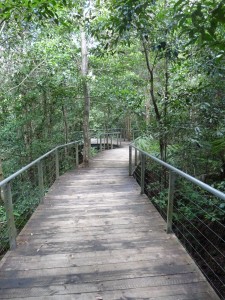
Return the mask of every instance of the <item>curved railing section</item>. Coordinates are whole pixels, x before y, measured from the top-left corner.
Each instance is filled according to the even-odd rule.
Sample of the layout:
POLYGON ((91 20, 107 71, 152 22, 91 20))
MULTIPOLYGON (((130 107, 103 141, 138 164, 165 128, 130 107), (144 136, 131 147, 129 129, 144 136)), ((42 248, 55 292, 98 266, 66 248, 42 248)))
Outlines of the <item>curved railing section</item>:
POLYGON ((100 144, 100 151, 106 150, 108 148, 113 149, 113 145, 116 144, 117 146, 121 146, 122 136, 121 132, 119 131, 115 131, 117 132, 111 132, 113 133, 107 132, 101 133, 99 136, 99 140, 97 138, 97 142, 98 144, 98 140, 100 144))
POLYGON ((140 185, 141 192, 146 194, 166 221, 166 229, 167 233, 175 233, 185 247, 194 259, 217 292, 222 298, 225 294, 225 271, 224 267, 225 257, 224 247, 225 239, 225 194, 163 161, 138 148, 135 143, 129 145, 129 175, 133 175, 140 185))

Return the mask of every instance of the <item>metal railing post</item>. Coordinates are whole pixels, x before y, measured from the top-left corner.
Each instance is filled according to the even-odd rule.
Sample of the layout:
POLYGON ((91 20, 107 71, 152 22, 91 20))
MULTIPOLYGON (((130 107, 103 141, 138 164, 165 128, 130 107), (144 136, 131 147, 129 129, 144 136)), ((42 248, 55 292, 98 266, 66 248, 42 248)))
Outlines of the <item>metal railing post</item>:
POLYGON ((145 154, 142 153, 141 156, 141 194, 144 194, 144 190, 145 176, 146 160, 145 154))
POLYGON ((122 134, 120 132, 120 146, 121 148, 122 140, 122 134))
POLYGON ((132 176, 132 147, 133 146, 129 145, 129 176, 132 176))
POLYGON ((10 249, 15 249, 17 245, 16 242, 17 231, 16 229, 13 211, 12 195, 11 190, 11 185, 9 181, 7 184, 2 187, 3 191, 3 195, 5 204, 6 213, 7 225, 8 233, 9 237, 10 249))
POLYGON ((40 203, 41 202, 43 201, 44 193, 44 186, 43 171, 43 167, 41 159, 37 164, 38 168, 38 183, 41 197, 40 203))
POLYGON ((175 172, 171 171, 169 173, 169 185, 168 198, 167 215, 167 234, 172 233, 172 226, 173 208, 174 196, 175 188, 175 184, 176 176, 175 172))
POLYGON ((100 135, 100 152, 102 152, 102 135, 100 135))
POLYGON ((135 147, 135 166, 137 166, 137 149, 135 147))
POLYGON ((109 149, 109 134, 107 132, 106 139, 106 146, 107 144, 106 149, 109 149))
POLYGON ((76 153, 75 152, 76 158, 76 168, 79 164, 79 146, 77 142, 75 149, 76 153))
POLYGON ((55 153, 55 164, 56 178, 57 180, 59 177, 59 157, 58 148, 56 148, 55 153))
POLYGON ((113 149, 113 135, 111 135, 111 149, 113 149))

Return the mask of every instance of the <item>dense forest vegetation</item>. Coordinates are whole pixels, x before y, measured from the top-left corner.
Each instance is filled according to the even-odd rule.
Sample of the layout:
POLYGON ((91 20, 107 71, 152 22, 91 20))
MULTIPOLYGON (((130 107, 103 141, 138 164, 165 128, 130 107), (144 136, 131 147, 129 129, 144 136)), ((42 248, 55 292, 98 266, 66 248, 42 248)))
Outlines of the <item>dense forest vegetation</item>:
POLYGON ((141 131, 152 146, 152 151, 160 154, 161 158, 208 182, 216 182, 217 186, 223 189, 225 172, 224 106, 224 55, 225 45, 224 34, 225 10, 223 1, 147 1, 70 1, 5 1, 1 3, 1 29, 0 44, 1 58, 0 123, 1 157, 3 172, 5 177, 55 145, 76 139, 76 132, 81 131, 85 125, 85 140, 89 138, 88 129, 131 127, 141 131))
MULTIPOLYGON (((0 176, 6 177, 56 145, 65 143, 79 139, 82 130, 85 148, 84 163, 88 165, 90 129, 95 131, 113 128, 125 128, 129 132, 131 128, 140 132, 139 146, 173 165, 224 192, 225 188, 225 23, 225 5, 223 0, 147 0, 91 0, 87 1, 57 0, 6 0, 0 2, 0 61, 1 65, 0 108, 0 176)), ((221 209, 225 208, 222 202, 221 209)), ((219 217, 224 218, 224 213, 219 217)))

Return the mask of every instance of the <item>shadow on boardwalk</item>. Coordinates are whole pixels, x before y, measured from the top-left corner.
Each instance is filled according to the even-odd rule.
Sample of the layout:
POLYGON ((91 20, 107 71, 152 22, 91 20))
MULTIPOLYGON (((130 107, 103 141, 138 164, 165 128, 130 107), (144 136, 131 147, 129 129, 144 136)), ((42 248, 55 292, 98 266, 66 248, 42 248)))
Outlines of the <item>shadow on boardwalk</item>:
POLYGON ((214 300, 218 299, 203 276, 173 234, 168 236, 165 232, 165 223, 145 195, 140 195, 140 190, 134 179, 128 176, 128 148, 125 143, 123 148, 106 151, 96 156, 87 169, 78 169, 67 173, 59 178, 45 197, 44 204, 40 205, 18 238, 18 248, 13 251, 9 251, 0 264, 0 299, 36 299, 95 300, 155 299, 164 300, 214 300))

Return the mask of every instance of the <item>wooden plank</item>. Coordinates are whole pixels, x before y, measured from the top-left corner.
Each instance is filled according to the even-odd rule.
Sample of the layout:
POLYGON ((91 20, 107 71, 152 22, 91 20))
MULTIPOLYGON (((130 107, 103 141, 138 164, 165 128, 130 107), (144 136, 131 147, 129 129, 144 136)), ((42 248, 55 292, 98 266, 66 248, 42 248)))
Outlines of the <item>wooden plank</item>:
POLYGON ((77 205, 66 208, 61 206, 60 209, 56 206, 53 207, 51 206, 48 207, 48 211, 42 211, 38 210, 35 215, 41 217, 39 216, 48 217, 61 216, 65 216, 66 213, 66 215, 71 214, 79 216, 80 213, 84 214, 89 217, 92 216, 96 216, 96 214, 99 216, 111 216, 116 214, 124 215, 122 214, 130 215, 134 213, 134 211, 136 215, 144 213, 145 214, 153 213, 157 214, 157 212, 149 207, 149 205, 145 204, 133 203, 135 204, 120 205, 110 206, 110 204, 106 207, 90 207, 90 204, 85 211, 83 207, 81 207, 77 206, 77 205), (48 212, 50 211, 51 213, 48 212))
POLYGON ((97 280, 93 282, 83 283, 76 284, 72 282, 61 285, 54 285, 54 281, 52 285, 42 285, 41 287, 15 288, 5 289, 1 289, 1 297, 4 299, 11 299, 16 296, 19 297, 33 297, 41 295, 44 296, 48 296, 53 294, 62 295, 69 294, 92 293, 110 291, 123 290, 141 288, 149 288, 149 294, 152 287, 156 287, 160 288, 163 286, 167 286, 169 287, 179 285, 189 285, 198 282, 202 282, 201 278, 200 278, 198 273, 186 273, 188 274, 183 274, 164 276, 150 276, 116 280, 111 281, 109 280, 99 281, 97 280))
MULTIPOLYGON (((16 253, 21 254, 28 255, 28 256, 37 254, 44 255, 44 256, 52 253, 56 254, 61 253, 75 254, 83 252, 83 253, 88 252, 107 251, 120 250, 124 248, 129 249, 137 248, 141 249, 146 247, 150 247, 152 243, 157 245, 157 241, 142 240, 140 241, 127 241, 107 243, 107 241, 100 241, 96 240, 94 241, 90 241, 70 242, 64 243, 66 242, 50 243, 51 244, 45 243, 41 243, 38 245, 34 245, 30 244, 25 241, 24 244, 20 244, 20 246, 16 253)), ((163 250, 161 254, 155 253, 155 257, 161 258, 167 255, 163 250)), ((163 244, 168 247, 167 240, 163 239, 164 240, 158 240, 158 245, 163 244)), ((172 247, 168 256, 171 255, 175 258, 176 254, 171 254, 176 248, 172 247)), ((183 252, 181 251, 180 256, 183 252)))
MULTIPOLYGON (((177 273, 184 273, 196 271, 196 267, 193 263, 189 263, 189 261, 181 259, 180 252, 172 256, 166 255, 160 258, 160 266, 158 262, 159 257, 153 252, 149 254, 145 253, 137 253, 132 256, 128 255, 129 254, 116 256, 112 255, 109 259, 106 255, 94 257, 76 258, 76 256, 70 257, 62 257, 59 259, 55 259, 61 256, 56 254, 53 258, 50 254, 47 260, 42 257, 40 259, 35 256, 30 257, 26 259, 23 257, 18 260, 13 256, 12 259, 8 264, 4 274, 2 274, 0 280, 11 278, 25 278, 29 277, 31 273, 36 276, 46 275, 46 272, 50 273, 54 275, 64 271, 66 276, 67 272, 73 272, 74 274, 91 273, 92 269, 89 267, 92 267, 99 272, 112 272, 116 270, 120 271, 131 270, 124 275, 128 276, 132 270, 139 270, 150 275, 159 272, 165 272, 162 274, 168 274, 175 269, 177 273), (29 260, 32 261, 32 265, 28 266, 29 260), (173 261, 176 256, 176 262, 173 261), (30 270, 26 267, 32 268, 30 270), (16 277, 15 274, 15 269, 16 271, 16 277)), ((161 251, 160 246, 157 251, 161 251)))
MULTIPOLYGON (((41 234, 40 232, 36 231, 32 232, 29 234, 24 234, 18 237, 18 244, 28 243, 34 245, 38 244, 42 242, 49 244, 62 242, 66 242, 70 239, 71 241, 78 242, 81 240, 86 241, 92 241, 96 240, 96 235, 99 241, 110 243, 130 241, 133 237, 133 241, 141 240, 141 236, 140 232, 142 232, 143 240, 147 231, 143 230, 138 232, 137 230, 132 233, 129 231, 124 231, 123 235, 121 232, 117 238, 117 232, 108 231, 108 233, 102 231, 98 231, 98 228, 95 228, 94 231, 90 232, 86 230, 83 235, 75 230, 70 229, 72 230, 68 231, 67 229, 59 231, 58 233, 56 228, 54 232, 50 232, 41 234)), ((146 234, 145 240, 148 240, 149 238, 157 244, 163 241, 168 245, 170 244, 176 247, 178 246, 172 241, 168 240, 163 236, 155 238, 154 235, 150 235, 146 234)), ((154 228, 150 230, 154 230, 154 228)))
MULTIPOLYGON (((77 229, 73 227, 59 228, 59 230, 55 229, 43 230, 38 230, 38 229, 31 231, 33 230, 28 229, 21 234, 18 238, 18 243, 21 239, 22 240, 27 238, 28 240, 33 239, 37 239, 41 238, 44 239, 53 238, 57 238, 62 236, 62 233, 67 236, 73 239, 76 234, 76 238, 80 238, 80 239, 88 237, 94 236, 97 234, 102 239, 107 233, 107 237, 112 235, 121 234, 130 234, 132 228, 128 226, 129 227, 121 227, 116 229, 110 228, 112 227, 98 228, 90 228, 86 227, 84 231, 82 232, 77 231, 77 229)), ((136 228, 131 232, 137 236, 139 232, 143 233, 147 233, 150 231, 161 231, 165 228, 164 224, 161 226, 153 227, 152 225, 150 229, 148 226, 145 227, 141 225, 140 227, 136 228)))
POLYGON ((179 264, 168 263, 164 260, 164 264, 159 268, 156 261, 147 261, 137 260, 139 261, 125 262, 117 262, 109 264, 104 264, 97 266, 95 261, 93 265, 84 266, 82 261, 82 266, 71 267, 54 267, 50 268, 47 265, 47 268, 27 270, 28 269, 17 271, 15 276, 15 270, 7 270, 3 278, 0 278, 0 284, 1 288, 14 288, 23 287, 27 288, 27 280, 32 279, 30 282, 29 287, 48 285, 54 284, 60 285, 69 283, 68 277, 70 277, 70 283, 72 279, 75 284, 102 281, 109 280, 107 281, 137 278, 164 276, 169 276, 175 274, 186 274, 190 273, 194 276, 196 272, 196 268, 193 264, 191 267, 188 263, 184 264, 178 260, 179 264))
MULTIPOLYGON (((160 289, 157 287, 151 287, 151 291, 145 288, 139 288, 123 290, 119 290, 107 292, 88 293, 63 295, 63 300, 104 300, 116 300, 120 299, 123 300, 127 299, 144 300, 148 299, 153 300, 205 300, 210 299, 211 295, 207 291, 207 284, 202 282, 200 283, 192 283, 185 287, 181 286, 170 286, 172 287, 165 286, 161 286, 160 289)), ((30 297, 26 297, 26 299, 31 300, 62 300, 62 295, 52 295, 50 296, 44 296, 30 297)), ((25 298, 15 298, 21 300, 25 298)))
MULTIPOLYGON (((179 257, 186 263, 192 264, 193 263, 188 256, 182 257, 181 254, 184 249, 176 249, 175 245, 171 251, 170 247, 161 243, 157 246, 154 242, 154 246, 147 247, 141 248, 126 248, 126 250, 121 251, 121 249, 106 250, 68 253, 69 252, 61 253, 54 253, 54 252, 44 255, 39 254, 41 253, 34 253, 34 255, 24 255, 27 254, 23 252, 19 252, 14 255, 11 252, 10 255, 7 259, 7 266, 11 267, 11 263, 15 262, 18 260, 18 264, 23 263, 23 262, 27 263, 31 262, 31 270, 35 261, 40 263, 40 266, 53 260, 57 267, 57 261, 60 262, 62 261, 64 263, 66 261, 71 262, 72 267, 75 260, 84 260, 86 265, 90 261, 95 260, 99 264, 107 262, 111 259, 117 258, 120 261, 132 261, 133 256, 135 262, 137 257, 140 255, 140 259, 147 256, 149 260, 160 260, 164 258, 167 259, 172 259, 175 263, 179 257)), ((15 270, 17 266, 16 262, 14 268, 15 270)), ((27 265, 28 270, 29 265, 27 265)))

